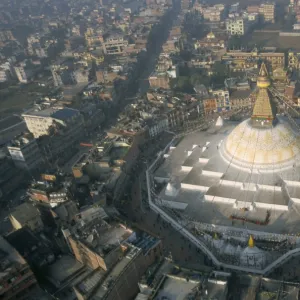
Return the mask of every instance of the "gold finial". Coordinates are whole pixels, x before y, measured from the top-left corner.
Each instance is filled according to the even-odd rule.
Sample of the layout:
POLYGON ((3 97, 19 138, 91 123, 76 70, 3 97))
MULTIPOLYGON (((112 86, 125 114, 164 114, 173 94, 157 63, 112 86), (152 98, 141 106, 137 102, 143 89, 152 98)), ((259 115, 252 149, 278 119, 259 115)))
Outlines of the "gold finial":
POLYGON ((267 69, 265 63, 262 63, 258 76, 257 81, 257 86, 260 88, 266 88, 270 86, 270 82, 267 69))
POLYGON ((253 248, 254 246, 254 240, 251 234, 248 241, 248 247, 253 248))
POLYGON ((259 76, 268 76, 268 73, 265 63, 262 63, 259 73, 259 76))

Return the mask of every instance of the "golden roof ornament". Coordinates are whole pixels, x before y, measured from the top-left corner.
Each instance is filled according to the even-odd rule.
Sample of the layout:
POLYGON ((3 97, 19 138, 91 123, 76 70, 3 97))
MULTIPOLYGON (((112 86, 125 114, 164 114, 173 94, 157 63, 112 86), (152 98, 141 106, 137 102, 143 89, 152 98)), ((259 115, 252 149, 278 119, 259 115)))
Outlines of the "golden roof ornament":
POLYGON ((253 126, 262 128, 269 127, 273 126, 273 123, 276 117, 274 109, 272 105, 270 92, 269 92, 268 88, 271 84, 266 66, 264 63, 262 63, 257 80, 257 91, 256 98, 251 118, 253 126))
POLYGON ((254 246, 254 240, 251 234, 248 241, 248 246, 249 248, 253 248, 254 246))

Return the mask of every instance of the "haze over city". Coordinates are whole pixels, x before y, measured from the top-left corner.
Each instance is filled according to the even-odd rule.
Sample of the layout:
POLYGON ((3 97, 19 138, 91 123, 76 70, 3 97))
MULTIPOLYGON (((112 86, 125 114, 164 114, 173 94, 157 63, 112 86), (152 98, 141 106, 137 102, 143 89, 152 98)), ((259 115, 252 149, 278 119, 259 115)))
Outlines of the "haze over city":
POLYGON ((300 95, 299 75, 300 63, 300 0, 261 1, 147 0, 2 0, 0 4, 0 299, 57 300, 213 300, 299 299, 300 283, 300 95))

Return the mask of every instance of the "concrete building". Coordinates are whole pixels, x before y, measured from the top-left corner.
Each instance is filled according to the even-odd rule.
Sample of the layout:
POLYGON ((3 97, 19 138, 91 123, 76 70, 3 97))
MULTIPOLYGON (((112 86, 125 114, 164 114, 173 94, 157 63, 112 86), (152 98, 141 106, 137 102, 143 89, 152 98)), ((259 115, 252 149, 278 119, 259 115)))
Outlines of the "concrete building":
POLYGON ((37 286, 37 282, 35 277, 33 273, 25 260, 4 238, 0 236, 0 268, 1 272, 0 281, 0 298, 4 300, 15 299, 32 299, 29 294, 31 289, 35 286, 37 286))
POLYGON ((288 68, 292 70, 298 70, 299 68, 300 56, 300 52, 290 50, 288 53, 288 68))
POLYGON ((51 207, 55 207, 61 203, 68 201, 68 189, 64 186, 64 182, 61 182, 55 175, 47 174, 42 174, 42 181, 34 182, 28 190, 28 193, 31 199, 31 200, 47 205, 51 207))
POLYGON ((121 36, 111 36, 105 40, 103 44, 103 50, 105 54, 110 55, 122 54, 124 52, 128 45, 128 41, 126 40, 121 36))
POLYGON ((216 99, 216 103, 217 109, 218 112, 226 110, 230 110, 231 109, 230 104, 230 98, 229 91, 224 89, 219 89, 221 90, 212 90, 211 93, 216 99))
POLYGON ((243 70, 256 69, 258 66, 260 61, 264 61, 269 66, 271 71, 281 68, 285 68, 285 53, 267 52, 258 52, 256 49, 251 52, 229 51, 221 57, 223 61, 234 63, 236 70, 243 70))
POLYGON ((5 144, 11 140, 16 136, 19 135, 27 130, 26 125, 26 124, 22 118, 18 116, 9 116, 0 120, 0 145, 1 145, 5 144))
POLYGON ((158 120, 154 120, 152 119, 146 120, 148 131, 150 138, 153 138, 169 128, 169 126, 167 117, 165 117, 158 120))
POLYGON ((269 22, 274 23, 275 21, 275 4, 273 3, 262 3, 259 8, 259 12, 263 17, 265 22, 269 22))
POLYGON ((226 20, 226 29, 228 33, 228 34, 233 35, 240 35, 240 36, 245 34, 248 32, 250 25, 248 18, 242 17, 234 17, 236 18, 231 18, 226 20))
POLYGON ((244 89, 246 90, 237 90, 233 91, 230 95, 230 105, 231 109, 251 108, 253 106, 255 98, 252 90, 248 89, 244 89))
POLYGON ((201 11, 203 15, 203 18, 208 21, 213 22, 220 22, 222 17, 222 13, 224 9, 224 5, 222 4, 218 4, 220 5, 215 5, 211 7, 202 8, 201 11))
POLYGON ((145 233, 136 233, 134 232, 128 239, 121 244, 122 252, 117 263, 112 268, 106 272, 98 268, 83 279, 82 282, 77 284, 74 288, 78 299, 83 300, 83 299, 116 300, 130 300, 139 292, 138 283, 144 273, 153 263, 161 258, 162 252, 162 246, 161 241, 145 233))
POLYGON ((29 75, 28 71, 27 71, 25 66, 19 65, 20 66, 15 66, 14 69, 16 75, 18 80, 19 80, 20 83, 28 83, 29 79, 29 75))
POLYGON ((10 221, 15 230, 17 230, 27 226, 34 232, 37 231, 41 231, 44 227, 39 210, 34 206, 28 203, 24 203, 14 208, 11 212, 9 216, 10 221))
POLYGON ((5 154, 0 152, 0 199, 6 197, 12 192, 18 188, 19 188, 20 184, 26 181, 27 178, 22 170, 17 169, 11 159, 8 158, 5 154))
POLYGON ((32 134, 21 134, 21 135, 12 140, 7 148, 14 163, 18 168, 30 171, 35 170, 41 168, 44 162, 43 158, 37 143, 35 139, 33 138, 32 134))
POLYGON ((50 135, 56 132, 58 132, 64 129, 66 130, 79 126, 83 125, 83 119, 79 111, 74 109, 68 108, 58 109, 52 108, 41 110, 35 110, 29 111, 23 114, 22 115, 26 123, 28 130, 33 134, 35 138, 45 135, 50 135))
POLYGON ((230 273, 214 271, 209 274, 204 274, 195 270, 190 270, 187 268, 182 268, 173 263, 171 259, 164 259, 158 261, 147 270, 142 278, 139 282, 139 287, 140 291, 135 300, 166 299, 201 299, 206 300, 210 299, 223 300, 227 299, 228 293, 228 282, 230 278, 230 273), (193 275, 189 276, 192 271, 193 275))
POLYGON ((166 73, 166 72, 161 73, 157 72, 154 72, 149 78, 149 83, 152 88, 160 88, 169 89, 170 87, 170 81, 169 77, 166 73))
POLYGON ((52 74, 54 86, 62 86, 63 84, 63 82, 61 76, 61 66, 55 65, 51 65, 50 69, 52 74))
POLYGON ((101 268, 106 271, 114 266, 122 253, 122 248, 120 243, 126 239, 132 234, 131 230, 126 228, 120 224, 109 224, 105 221, 101 219, 96 219, 91 222, 86 223, 82 225, 78 222, 76 234, 71 232, 69 236, 66 237, 68 244, 69 244, 76 259, 83 264, 88 266, 93 269, 101 268))

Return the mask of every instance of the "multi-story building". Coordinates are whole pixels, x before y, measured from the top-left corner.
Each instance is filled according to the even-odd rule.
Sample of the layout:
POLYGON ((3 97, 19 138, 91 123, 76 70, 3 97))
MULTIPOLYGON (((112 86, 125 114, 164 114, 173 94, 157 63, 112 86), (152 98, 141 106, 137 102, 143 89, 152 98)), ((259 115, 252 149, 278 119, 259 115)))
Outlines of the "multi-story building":
POLYGON ((96 32, 91 28, 87 28, 87 30, 85 34, 85 39, 88 46, 96 45, 100 44, 104 42, 103 36, 101 32, 96 32))
POLYGON ((235 18, 227 19, 226 22, 226 28, 227 32, 231 35, 243 35, 248 32, 249 26, 249 22, 247 18, 241 17, 237 17, 235 18))
POLYGON ((213 8, 210 7, 203 10, 203 18, 208 21, 213 22, 220 22, 221 20, 221 14, 222 12, 220 10, 213 8))
POLYGON ((160 88, 169 89, 170 87, 170 80, 168 75, 164 72, 160 73, 158 72, 154 72, 149 78, 149 83, 152 88, 160 88))
POLYGON ((14 229, 17 230, 22 228, 26 226, 30 228, 33 231, 40 231, 43 229, 44 225, 41 219, 41 215, 39 210, 34 206, 28 203, 24 203, 14 208, 11 212, 9 216, 10 221, 14 229))
POLYGON ((15 40, 15 39, 11 31, 12 30, 8 30, 4 31, 0 31, 0 42, 3 42, 15 40))
POLYGON ((298 52, 290 50, 288 53, 288 68, 292 70, 295 69, 293 70, 298 70, 299 68, 300 56, 300 52, 298 52))
POLYGON ((250 13, 259 13, 263 18, 265 22, 270 22, 274 23, 275 21, 275 4, 273 3, 263 3, 259 5, 251 5, 247 7, 247 12, 250 13))
POLYGON ((217 105, 216 98, 214 97, 208 97, 210 98, 206 98, 202 100, 203 102, 203 106, 205 115, 208 115, 213 113, 217 111, 217 105))
POLYGON ((162 117, 160 120, 152 119, 146 120, 148 131, 150 138, 152 138, 158 135, 169 128, 168 120, 166 117, 162 117))
POLYGON ((0 270, 1 274, 0 279, 0 298, 4 300, 15 299, 26 299, 30 299, 29 293, 33 286, 37 286, 37 282, 35 277, 29 266, 22 256, 2 237, 0 235, 0 270))
POLYGON ((26 69, 26 66, 24 66, 20 64, 19 66, 15 66, 14 69, 16 75, 18 80, 19 80, 20 83, 28 83, 29 79, 30 78, 29 73, 26 69))
POLYGON ((285 66, 285 54, 283 53, 269 52, 262 52, 254 51, 250 52, 228 51, 227 52, 222 58, 223 61, 231 62, 234 64, 239 65, 239 69, 241 70, 245 70, 251 68, 257 68, 258 65, 260 61, 264 61, 268 64, 272 71, 278 68, 284 68, 285 66))
POLYGON ((82 281, 74 286, 74 288, 77 298, 81 300, 86 299, 91 299, 90 297, 101 300, 132 300, 139 290, 138 283, 142 276, 148 268, 161 258, 162 252, 162 245, 161 241, 147 234, 138 232, 133 232, 129 238, 120 244, 122 251, 116 264, 111 269, 106 272, 99 268, 82 279, 82 281))
POLYGON ((271 3, 262 3, 259 8, 259 12, 263 17, 265 22, 269 22, 274 23, 275 21, 275 4, 271 3))
POLYGON ((34 182, 28 190, 29 195, 31 200, 48 205, 49 206, 54 207, 63 202, 68 201, 68 190, 59 179, 57 179, 55 175, 49 174, 42 174, 42 181, 34 182))
POLYGON ((44 135, 51 135, 57 133, 63 133, 63 131, 71 130, 83 125, 83 119, 79 111, 74 109, 69 108, 57 109, 53 108, 49 108, 49 109, 28 111, 22 115, 26 123, 28 130, 34 135, 35 139, 44 135))
POLYGON ((44 161, 37 143, 32 134, 22 134, 12 140, 10 144, 7 148, 14 163, 18 168, 30 171, 38 169, 43 165, 44 161))
POLYGON ((231 109, 230 104, 230 100, 229 91, 225 89, 221 89, 217 90, 214 90, 210 91, 212 95, 216 98, 216 102, 217 110, 218 112, 230 110, 231 109))
POLYGON ((61 66, 56 65, 52 65, 50 68, 51 70, 54 86, 62 86, 63 84, 62 78, 61 75, 61 66))
POLYGON ((117 262, 122 254, 122 249, 120 243, 126 239, 132 234, 131 230, 126 228, 120 224, 109 224, 105 221, 98 218, 83 225, 77 224, 76 231, 70 232, 68 236, 65 235, 67 242, 70 246, 74 255, 77 260, 95 270, 95 269, 100 268, 106 271, 113 267, 117 262))
POLYGON ((27 130, 26 124, 22 118, 16 115, 12 115, 7 117, 0 120, 0 145, 3 145, 7 143, 14 138, 14 137, 19 135, 27 130))
POLYGON ((230 105, 231 109, 250 108, 254 105, 254 102, 255 98, 253 94, 252 96, 252 90, 248 89, 244 89, 246 90, 239 90, 233 91, 230 95, 230 105))
POLYGON ((126 40, 121 36, 111 36, 106 39, 105 40, 103 44, 103 52, 108 55, 112 55, 121 54, 124 52, 128 45, 128 41, 126 40))

